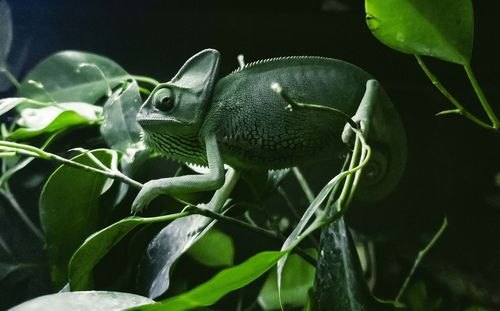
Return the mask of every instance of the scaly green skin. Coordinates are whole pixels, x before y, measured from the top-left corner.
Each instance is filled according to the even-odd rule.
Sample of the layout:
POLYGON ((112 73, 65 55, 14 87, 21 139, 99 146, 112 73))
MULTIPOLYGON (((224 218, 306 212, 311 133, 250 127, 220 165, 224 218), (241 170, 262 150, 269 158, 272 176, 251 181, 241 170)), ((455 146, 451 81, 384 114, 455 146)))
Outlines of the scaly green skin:
POLYGON ((370 75, 358 67, 342 61, 319 57, 292 57, 264 60, 249 64, 222 78, 215 84, 220 54, 214 50, 204 50, 191 58, 170 82, 159 85, 144 104, 138 115, 138 120, 144 130, 144 138, 147 146, 174 159, 185 162, 208 165, 211 173, 204 175, 193 175, 149 181, 133 203, 133 211, 138 212, 156 196, 162 193, 174 195, 178 193, 217 189, 223 182, 223 163, 228 164, 237 170, 278 169, 311 163, 333 158, 347 151, 350 133, 344 119, 337 114, 314 110, 289 111, 285 109, 287 103, 283 97, 271 89, 271 83, 278 83, 292 100, 299 102, 335 107, 360 123, 365 134, 377 153, 371 163, 374 168, 366 179, 367 195, 375 199, 388 193, 398 181, 402 173, 406 158, 406 142, 404 132, 399 116, 384 91, 370 75))

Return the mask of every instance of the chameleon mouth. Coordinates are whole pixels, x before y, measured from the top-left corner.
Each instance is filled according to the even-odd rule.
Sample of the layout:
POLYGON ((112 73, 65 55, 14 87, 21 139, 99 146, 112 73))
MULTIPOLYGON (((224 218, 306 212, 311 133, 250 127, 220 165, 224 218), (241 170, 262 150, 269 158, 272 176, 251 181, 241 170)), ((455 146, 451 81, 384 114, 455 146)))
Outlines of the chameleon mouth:
POLYGON ((137 122, 143 127, 163 125, 170 124, 187 124, 190 122, 183 121, 173 117, 169 116, 161 115, 147 114, 147 115, 138 113, 136 117, 137 122))

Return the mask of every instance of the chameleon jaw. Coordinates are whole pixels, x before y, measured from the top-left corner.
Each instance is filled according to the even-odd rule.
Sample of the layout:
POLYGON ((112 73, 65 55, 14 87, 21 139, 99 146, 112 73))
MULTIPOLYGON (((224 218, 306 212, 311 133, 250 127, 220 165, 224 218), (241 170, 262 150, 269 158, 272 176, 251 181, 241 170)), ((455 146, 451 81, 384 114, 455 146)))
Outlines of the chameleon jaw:
POLYGON ((146 114, 148 115, 141 114, 137 114, 136 119, 139 124, 141 127, 156 126, 163 126, 166 124, 171 124, 188 125, 191 123, 189 122, 180 120, 176 118, 169 116, 154 114, 146 114))

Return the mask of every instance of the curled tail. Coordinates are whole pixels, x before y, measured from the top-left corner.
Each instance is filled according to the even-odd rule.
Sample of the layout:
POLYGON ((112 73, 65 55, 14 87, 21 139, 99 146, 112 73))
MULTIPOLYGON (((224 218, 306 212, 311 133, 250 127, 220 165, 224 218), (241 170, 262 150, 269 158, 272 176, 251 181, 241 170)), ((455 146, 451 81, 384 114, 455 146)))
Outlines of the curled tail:
POLYGON ((364 168, 356 196, 359 200, 371 202, 381 199, 386 196, 395 188, 402 176, 405 168, 407 157, 407 144, 405 131, 400 117, 384 90, 380 87, 377 94, 378 102, 373 113, 371 121, 371 125, 367 141, 370 145, 372 149, 372 156, 366 167, 364 168))

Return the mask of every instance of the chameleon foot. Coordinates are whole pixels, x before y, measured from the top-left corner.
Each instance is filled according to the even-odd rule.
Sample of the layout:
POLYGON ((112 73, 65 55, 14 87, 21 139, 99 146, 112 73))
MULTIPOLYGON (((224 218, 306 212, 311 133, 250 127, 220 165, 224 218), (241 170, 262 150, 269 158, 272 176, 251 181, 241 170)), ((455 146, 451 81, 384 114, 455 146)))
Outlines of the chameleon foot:
POLYGON ((159 195, 162 193, 158 191, 158 187, 154 184, 155 180, 145 183, 143 187, 138 194, 132 204, 131 211, 132 214, 136 215, 136 214, 141 212, 144 208, 148 206, 151 201, 159 195))

